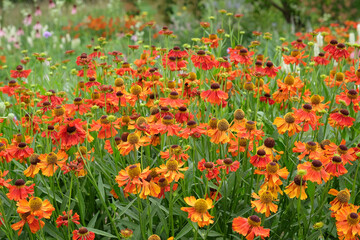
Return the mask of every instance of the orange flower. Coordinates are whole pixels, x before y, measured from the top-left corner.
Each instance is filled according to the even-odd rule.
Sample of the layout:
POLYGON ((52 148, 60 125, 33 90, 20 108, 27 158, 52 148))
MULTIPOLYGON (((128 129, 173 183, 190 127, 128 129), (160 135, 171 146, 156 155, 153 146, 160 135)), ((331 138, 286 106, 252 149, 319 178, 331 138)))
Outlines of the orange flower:
POLYGON ((293 152, 302 153, 298 156, 299 160, 301 160, 305 157, 308 156, 308 159, 314 160, 318 160, 322 156, 322 152, 321 149, 317 143, 310 141, 305 144, 301 142, 297 141, 294 143, 295 147, 293 148, 293 152))
POLYGON ((93 120, 92 124, 90 125, 91 127, 89 130, 90 132, 95 131, 97 132, 97 137, 100 139, 109 138, 113 137, 118 133, 115 128, 115 127, 119 127, 117 126, 117 122, 119 121, 119 119, 116 121, 111 123, 109 120, 107 115, 103 115, 99 120, 95 121, 93 120))
POLYGON ((329 108, 328 104, 331 102, 329 101, 324 104, 321 102, 323 102, 325 98, 324 96, 314 95, 310 97, 308 96, 303 96, 304 101, 311 104, 312 107, 314 111, 319 112, 321 112, 329 108))
POLYGON ((307 187, 306 182, 305 180, 301 178, 302 177, 298 175, 294 177, 294 181, 288 186, 286 188, 284 191, 289 197, 289 198, 293 198, 295 197, 299 198, 299 196, 301 200, 303 200, 307 198, 307 194, 306 194, 305 190, 307 187), (300 195, 301 193, 301 197, 300 195))
POLYGON ((0 189, 4 186, 8 188, 10 185, 7 183, 11 181, 11 179, 4 180, 6 179, 3 178, 7 175, 9 171, 4 171, 0 170, 0 189))
POLYGON ((247 218, 238 217, 233 220, 232 227, 233 231, 234 231, 246 237, 247 240, 253 240, 255 237, 260 236, 263 240, 264 238, 265 237, 269 237, 270 233, 270 229, 265 229, 259 225, 261 225, 261 220, 258 216, 254 215, 251 216, 247 218))
POLYGON ((83 115, 90 111, 91 110, 91 106, 88 104, 83 103, 83 102, 82 98, 78 97, 74 99, 73 104, 66 104, 65 107, 67 115, 74 116, 76 113, 77 112, 81 115, 83 115))
POLYGON ((43 201, 39 198, 37 197, 33 197, 28 201, 24 199, 20 200, 17 204, 17 212, 21 214, 26 214, 30 213, 30 214, 27 218, 29 221, 35 219, 36 216, 38 220, 43 218, 50 219, 52 213, 55 209, 47 199, 43 201))
POLYGON ((191 136, 192 137, 198 138, 202 136, 202 135, 206 133, 206 130, 204 129, 200 126, 198 126, 194 120, 191 120, 187 122, 187 126, 184 130, 180 132, 179 136, 183 138, 187 139, 191 136))
POLYGON ((349 163, 350 165, 351 163, 351 162, 356 160, 357 159, 353 156, 355 152, 353 148, 348 149, 345 144, 346 144, 346 141, 343 139, 338 147, 335 143, 330 143, 330 144, 325 146, 325 151, 326 155, 334 156, 334 154, 336 154, 340 155, 341 158, 344 165, 349 163))
POLYGON ((19 237, 25 224, 28 223, 30 230, 33 233, 35 233, 41 229, 45 224, 44 222, 35 218, 31 217, 29 211, 28 213, 22 214, 20 212, 21 221, 18 222, 11 225, 11 228, 16 231, 17 230, 19 230, 18 235, 19 237))
POLYGON ((227 98, 228 100, 228 94, 220 89, 220 85, 217 83, 212 83, 211 85, 211 89, 206 91, 203 91, 201 94, 201 98, 205 101, 209 102, 212 104, 221 105, 227 98))
POLYGON ((124 156, 129 154, 130 152, 134 150, 138 150, 141 146, 145 146, 149 145, 150 140, 149 137, 145 136, 141 137, 140 138, 141 134, 140 132, 136 132, 134 133, 130 133, 127 137, 127 141, 125 142, 120 143, 118 146, 121 155, 122 154, 124 156))
POLYGON ((159 104, 162 106, 169 106, 173 108, 177 108, 182 106, 188 103, 188 100, 180 99, 179 98, 179 93, 176 91, 171 91, 168 98, 160 98, 159 104))
POLYGON ((259 192, 260 196, 258 195, 254 192, 252 193, 252 197, 259 200, 257 200, 251 201, 251 205, 253 209, 255 206, 255 211, 264 214, 265 212, 265 216, 268 217, 270 216, 270 212, 272 212, 276 213, 279 207, 272 202, 274 199, 273 194, 269 191, 265 191, 261 193, 260 194, 259 192))
MULTIPOLYGON (((255 170, 255 172, 253 173, 263 175, 265 176, 265 183, 269 183, 269 187, 273 187, 282 185, 282 182, 280 178, 287 179, 289 173, 286 167, 280 169, 280 165, 276 162, 271 162, 266 165, 266 169, 265 171, 255 170)), ((282 192, 280 189, 280 193, 282 194, 282 192)), ((276 197, 277 193, 277 191, 275 195, 276 197)))
POLYGON ((40 161, 39 157, 40 155, 34 153, 29 157, 30 165, 25 171, 24 169, 24 175, 28 177, 34 178, 36 174, 40 171, 38 164, 40 161))
POLYGON ((178 145, 172 145, 171 147, 164 152, 160 152, 160 155, 162 159, 167 159, 165 160, 171 159, 179 161, 177 162, 187 161, 189 157, 189 155, 185 153, 183 153, 190 149, 190 147, 189 145, 186 149, 182 149, 182 147, 178 145))
POLYGON ((61 146, 66 149, 67 149, 80 143, 83 143, 87 135, 86 132, 83 127, 86 123, 87 122, 82 122, 81 119, 75 119, 69 118, 64 121, 64 125, 60 126, 58 134, 58 142, 61 142, 61 146))
POLYGON ((336 222, 337 220, 336 225, 338 233, 339 239, 344 239, 355 240, 359 238, 360 234, 360 219, 358 211, 359 207, 359 206, 350 205, 342 208, 335 214, 336 222))
POLYGON ((304 52, 305 51, 301 52, 299 50, 296 50, 292 51, 290 56, 284 55, 283 56, 283 60, 285 64, 294 64, 299 65, 300 63, 304 65, 304 66, 308 65, 301 59, 307 58, 309 55, 307 55, 303 56, 304 52))
POLYGON ((125 185, 124 192, 125 196, 128 196, 129 193, 136 194, 141 192, 141 187, 142 189, 144 179, 148 177, 149 171, 149 167, 148 167, 142 171, 141 172, 140 163, 138 163, 127 167, 119 172, 115 179, 115 180, 118 184, 120 188, 121 187, 125 185))
POLYGON ((166 163, 166 165, 161 165, 159 170, 158 171, 159 174, 163 174, 163 175, 170 183, 173 181, 178 182, 180 178, 184 179, 184 174, 179 171, 187 171, 188 169, 188 167, 181 168, 185 163, 186 162, 180 163, 178 161, 170 159, 166 163))
POLYGON ((27 143, 21 142, 19 143, 14 145, 8 148, 8 151, 10 155, 21 163, 23 163, 25 159, 26 158, 30 157, 34 152, 35 151, 26 144, 27 143))
POLYGON ((329 209, 335 213, 337 212, 344 207, 349 206, 350 195, 350 191, 346 188, 343 190, 339 191, 335 189, 330 189, 330 191, 328 193, 331 195, 336 196, 334 200, 330 202, 331 207, 329 209))
POLYGON ((287 131, 288 131, 288 135, 291 136, 301 131, 301 127, 297 124, 295 122, 296 120, 293 113, 289 112, 282 118, 278 117, 276 118, 275 119, 273 124, 277 126, 279 134, 283 134, 287 131))
POLYGON ((200 228, 211 224, 214 222, 211 218, 215 218, 209 214, 207 210, 213 208, 212 200, 209 198, 205 199, 199 198, 201 199, 196 199, 195 197, 191 196, 192 197, 188 197, 184 198, 184 199, 187 204, 191 206, 192 207, 182 207, 181 210, 187 212, 188 212, 188 218, 190 218, 192 222, 197 222, 200 228))
POLYGON ((150 132, 153 134, 159 134, 157 133, 163 134, 167 133, 167 136, 178 136, 179 132, 181 131, 181 127, 176 124, 174 124, 174 119, 171 115, 167 115, 162 118, 161 123, 157 124, 154 124, 150 126, 150 132))
POLYGON ((39 161, 38 165, 41 170, 43 175, 48 177, 53 176, 56 171, 59 167, 61 168, 65 163, 68 157, 68 156, 64 151, 60 150, 57 154, 53 152, 52 152, 48 154, 41 154, 39 157, 40 163, 39 161))
POLYGON ((230 141, 230 137, 233 136, 233 135, 230 130, 230 125, 226 119, 222 119, 222 120, 217 121, 217 128, 215 129, 209 129, 207 133, 209 134, 207 135, 211 138, 210 141, 216 144, 220 144, 218 143, 224 144, 229 142, 230 141))
POLYGON ((321 117, 322 116, 316 116, 315 112, 310 104, 304 104, 302 108, 303 109, 297 109, 293 108, 294 112, 294 116, 296 120, 296 123, 302 123, 303 131, 306 132, 309 130, 309 126, 311 126, 313 130, 317 129, 319 124, 318 121, 321 117))
POLYGON ((326 172, 321 161, 319 160, 314 160, 311 162, 306 162, 303 164, 299 164, 297 168, 299 169, 297 170, 306 170, 306 174, 304 177, 305 180, 308 180, 312 182, 316 182, 317 184, 321 184, 323 179, 325 183, 326 182, 330 179, 330 175, 326 172))
POLYGON ((20 179, 16 180, 14 185, 8 185, 9 193, 6 194, 7 197, 11 200, 19 201, 20 200, 25 199, 29 196, 27 195, 33 195, 34 191, 34 188, 35 184, 28 186, 24 185, 26 184, 24 180, 23 179, 20 179))

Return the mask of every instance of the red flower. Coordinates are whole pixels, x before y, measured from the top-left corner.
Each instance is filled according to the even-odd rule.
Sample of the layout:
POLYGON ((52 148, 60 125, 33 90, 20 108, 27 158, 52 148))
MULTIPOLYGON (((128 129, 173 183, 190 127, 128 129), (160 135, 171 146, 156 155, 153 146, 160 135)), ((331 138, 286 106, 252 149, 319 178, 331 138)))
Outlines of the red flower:
POLYGON ((329 124, 333 127, 339 127, 342 129, 344 129, 346 127, 350 128, 353 124, 355 120, 355 119, 349 116, 349 111, 345 109, 342 109, 338 112, 330 114, 329 120, 329 124))
POLYGON ((201 98, 205 101, 209 102, 212 104, 220 105, 221 104, 228 98, 228 94, 220 89, 220 85, 218 83, 215 83, 211 84, 211 89, 208 90, 201 93, 201 98))
POLYGON ((17 179, 19 180, 16 180, 14 185, 8 185, 9 193, 6 194, 9 199, 12 200, 18 201, 24 199, 25 199, 29 196, 27 195, 33 195, 34 191, 33 187, 34 189, 35 184, 28 186, 25 185, 25 181, 21 179, 17 179))
POLYGON ((73 240, 94 240, 95 238, 95 233, 94 233, 90 231, 88 231, 88 229, 84 227, 82 227, 78 230, 74 230, 73 233, 73 240))
POLYGON ((23 66, 19 65, 16 68, 16 70, 10 70, 11 75, 9 75, 13 78, 27 78, 31 71, 32 71, 31 69, 27 70, 25 70, 24 71, 23 66))
POLYGON ((72 214, 73 212, 71 209, 67 214, 64 210, 63 213, 63 215, 59 215, 59 216, 56 221, 57 225, 57 228, 61 227, 59 226, 64 226, 68 227, 68 225, 69 221, 74 223, 76 224, 80 224, 79 219, 80 219, 78 214, 76 212, 74 215, 72 214))
POLYGON ((270 231, 270 229, 264 229, 264 228, 260 226, 261 222, 261 220, 258 216, 254 215, 251 216, 247 218, 238 217, 233 220, 232 227, 233 231, 234 231, 246 237, 247 240, 251 240, 258 236, 260 236, 263 240, 264 238, 265 237, 269 237, 270 231))
POLYGON ((279 66, 280 67, 275 67, 273 63, 269 61, 268 61, 265 68, 263 68, 263 73, 265 73, 268 77, 272 78, 276 76, 278 71, 281 67, 279 66))
POLYGON ((300 50, 305 48, 306 46, 305 42, 304 44, 302 40, 303 39, 298 39, 295 41, 291 42, 291 44, 295 49, 299 49, 300 50))
POLYGON ((261 149, 260 149, 256 152, 258 153, 250 158, 250 163, 254 166, 261 169, 266 167, 267 164, 271 162, 270 156, 266 154, 265 150, 261 149))
POLYGON ((191 58, 192 62, 193 62, 195 67, 200 68, 204 70, 209 70, 216 66, 216 62, 213 55, 205 55, 205 51, 201 50, 197 52, 197 55, 192 55, 191 58))
POLYGON ((340 59, 344 58, 345 59, 349 57, 350 55, 348 51, 346 49, 344 44, 343 43, 339 43, 339 45, 338 43, 335 50, 332 54, 332 58, 333 56, 336 61, 342 60, 340 59))

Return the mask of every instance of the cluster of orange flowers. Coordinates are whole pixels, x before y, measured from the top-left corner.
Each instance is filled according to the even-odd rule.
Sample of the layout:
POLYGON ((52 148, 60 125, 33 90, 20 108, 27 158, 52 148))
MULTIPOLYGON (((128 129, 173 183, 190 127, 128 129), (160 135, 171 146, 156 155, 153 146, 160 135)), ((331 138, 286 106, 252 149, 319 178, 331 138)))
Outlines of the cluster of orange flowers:
MULTIPOLYGON (((79 80, 72 92, 57 92, 51 89, 33 92, 29 84, 33 71, 20 65, 10 72, 12 80, 0 88, 1 95, 13 103, 7 105, 7 109, 21 108, 20 118, 0 118, 0 124, 10 123, 22 130, 20 134, 3 136, 0 140, 0 158, 2 163, 16 162, 24 167, 23 175, 33 181, 37 175, 51 177, 60 172, 64 174, 73 173, 77 178, 89 175, 88 165, 95 161, 94 144, 100 144, 109 156, 121 160, 122 168, 114 178, 126 198, 133 195, 143 199, 150 197, 163 198, 174 193, 185 179, 184 173, 192 166, 192 170, 203 174, 202 183, 212 183, 218 189, 206 189, 203 198, 192 196, 184 198, 185 203, 190 206, 181 208, 192 222, 203 228, 215 222, 211 212, 215 204, 221 197, 221 187, 230 174, 237 174, 249 161, 251 170, 263 180, 261 187, 251 194, 254 199, 250 203, 254 211, 267 217, 278 211, 279 194, 285 193, 289 198, 307 199, 307 183, 311 182, 321 185, 348 173, 348 167, 359 161, 360 145, 352 146, 346 142, 344 133, 355 124, 359 106, 360 70, 356 69, 357 60, 349 57, 357 50, 331 38, 318 56, 305 55, 310 47, 304 40, 315 41, 318 32, 301 35, 298 40, 292 42, 289 55, 283 45, 282 56, 285 65, 306 67, 311 60, 314 66, 324 67, 335 62, 341 67, 335 68, 325 77, 314 84, 295 71, 285 74, 282 68, 269 60, 269 56, 258 54, 255 42, 248 48, 242 45, 227 48, 228 56, 216 58, 211 51, 221 46, 222 37, 212 34, 201 39, 208 51, 188 48, 182 50, 176 46, 170 49, 152 47, 140 52, 137 45, 127 46, 141 57, 132 63, 119 51, 104 52, 96 47, 92 53, 83 53, 73 59, 79 69, 75 73, 79 80), (198 159, 189 156, 188 150, 195 151, 196 141, 208 142, 208 146, 216 148, 217 159, 198 159), (257 103, 252 105, 268 114, 278 107, 284 115, 278 117, 264 125, 264 119, 259 120, 257 112, 253 115, 249 105, 251 101, 257 103), (159 150, 159 158, 153 162, 143 160, 144 148, 159 150), (328 124, 336 135, 331 141, 327 139, 318 142, 318 132, 325 128, 323 138, 331 136, 325 131, 328 124), (289 153, 295 155, 300 162, 292 164, 298 171, 292 179, 295 170, 280 166, 290 163, 289 153), (41 137, 47 145, 41 153, 32 144, 41 137), (330 101, 326 101, 319 87, 335 92, 330 101), (283 134, 286 141, 285 152, 276 144, 283 134), (292 180, 285 188, 283 182, 288 176, 292 180), (104 62, 102 56, 108 56, 113 62, 104 62), (352 65, 348 70, 344 70, 346 64, 352 65), (193 145, 182 146, 185 141, 193 145), (305 142, 303 136, 312 140, 305 142)), ((33 234, 44 226, 43 218, 49 219, 55 209, 51 203, 34 196, 34 184, 29 185, 22 179, 16 180, 12 186, 7 178, 8 170, 0 173, 0 185, 8 189, 6 195, 11 200, 15 200, 21 220, 11 226, 20 233, 27 222, 33 234)), ((337 197, 330 204, 340 239, 353 240, 359 238, 360 230, 358 206, 350 203, 350 191, 346 189, 339 191, 332 189, 328 193, 337 197)), ((232 229, 248 239, 270 237, 270 230, 261 226, 261 218, 255 214, 247 218, 236 217, 233 221, 232 229)), ((70 221, 79 225, 79 216, 70 210, 57 218, 57 226, 67 226, 70 221)), ((73 232, 73 239, 94 239, 94 233, 83 227, 73 232)), ((167 36, 173 33, 165 27, 158 34, 167 36)), ((118 199, 118 192, 113 185, 112 196, 118 199)))

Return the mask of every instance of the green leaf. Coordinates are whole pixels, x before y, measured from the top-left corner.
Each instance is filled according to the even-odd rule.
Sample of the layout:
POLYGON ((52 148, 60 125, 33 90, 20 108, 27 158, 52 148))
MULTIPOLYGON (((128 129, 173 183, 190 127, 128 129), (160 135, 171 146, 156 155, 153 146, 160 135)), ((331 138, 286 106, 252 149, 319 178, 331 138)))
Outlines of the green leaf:
POLYGON ((104 236, 110 238, 118 238, 110 233, 106 232, 96 229, 88 227, 87 228, 88 230, 95 233, 97 235, 104 236))

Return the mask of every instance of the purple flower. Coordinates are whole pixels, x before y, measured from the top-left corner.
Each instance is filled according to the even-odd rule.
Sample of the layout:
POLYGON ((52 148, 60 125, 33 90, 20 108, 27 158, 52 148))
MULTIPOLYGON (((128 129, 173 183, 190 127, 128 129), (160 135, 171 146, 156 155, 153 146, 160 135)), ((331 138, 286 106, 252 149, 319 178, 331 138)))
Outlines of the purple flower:
POLYGON ((43 34, 43 37, 48 38, 52 36, 52 33, 47 31, 46 30, 43 34))

